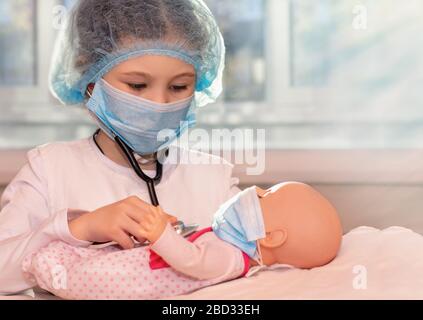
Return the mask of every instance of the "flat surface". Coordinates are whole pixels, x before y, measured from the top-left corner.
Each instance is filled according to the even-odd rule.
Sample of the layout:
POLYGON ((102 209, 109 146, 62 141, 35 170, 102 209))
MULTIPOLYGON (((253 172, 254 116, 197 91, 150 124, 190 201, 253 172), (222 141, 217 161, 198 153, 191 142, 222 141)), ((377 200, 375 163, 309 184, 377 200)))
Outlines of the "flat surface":
MULTIPOLYGON (((362 226, 351 231, 343 237, 343 243, 336 259, 326 266, 309 270, 292 270, 284 269, 269 271, 263 271, 249 278, 244 278, 201 289, 195 292, 169 299, 254 299, 423 299, 423 236, 403 227, 391 227, 383 230, 362 226)), ((38 293, 35 299, 57 299, 56 297, 38 293)), ((21 296, 10 297, 11 298, 26 298, 21 296)))
POLYGON ((326 266, 309 270, 278 270, 261 272, 250 278, 244 278, 202 289, 188 295, 173 297, 173 299, 423 299, 423 236, 405 228, 399 227, 392 227, 382 230, 369 227, 360 227, 353 230, 344 236, 342 247, 336 259, 326 266))

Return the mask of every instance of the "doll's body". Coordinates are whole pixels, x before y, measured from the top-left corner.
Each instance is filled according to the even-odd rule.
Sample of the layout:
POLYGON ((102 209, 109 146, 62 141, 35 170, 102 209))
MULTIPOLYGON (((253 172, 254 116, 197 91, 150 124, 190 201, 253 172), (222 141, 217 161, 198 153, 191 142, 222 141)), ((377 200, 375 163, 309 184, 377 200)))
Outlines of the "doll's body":
MULTIPOLYGON (((165 230, 164 236, 156 245, 173 249, 176 259, 172 261, 172 267, 151 268, 151 252, 148 246, 139 247, 127 250, 123 250, 117 245, 110 246, 98 249, 76 248, 62 241, 54 241, 23 261, 23 270, 29 281, 33 281, 40 287, 64 299, 77 300, 109 299, 138 300, 148 300, 180 295, 205 287, 239 277, 246 271, 245 260, 241 251, 217 238, 211 230, 201 231, 193 235, 190 242, 185 239, 181 239, 170 227, 165 230), (205 255, 211 257, 216 254, 225 259, 225 264, 220 263, 208 264, 206 269, 200 265, 207 261, 198 257, 208 248, 214 248, 205 255), (196 263, 190 264, 188 259, 183 259, 187 251, 194 252, 192 259, 197 259, 196 263), (189 276, 176 270, 173 266, 184 269, 196 278, 189 276), (195 244, 196 251, 192 251, 191 244, 195 244)), ((158 249, 164 256, 168 251, 158 249)))
MULTIPOLYGON (((182 237, 166 222, 162 231, 158 226, 154 229, 160 235, 144 234, 152 245, 128 250, 121 250, 116 246, 97 250, 74 248, 61 242, 53 242, 38 252, 25 259, 23 268, 25 273, 43 288, 59 296, 69 299, 153 299, 186 293, 203 287, 244 276, 249 272, 251 267, 262 267, 278 264, 282 266, 287 265, 299 268, 309 268, 318 267, 328 263, 336 256, 342 239, 342 229, 336 211, 326 199, 311 187, 300 183, 290 182, 277 185, 266 191, 259 188, 252 187, 229 200, 220 207, 220 217, 226 218, 220 225, 216 216, 212 228, 199 231, 187 239, 182 237), (234 218, 228 213, 236 211, 241 220, 254 221, 257 217, 259 222, 264 223, 263 237, 243 244, 233 237, 226 236, 236 229, 228 229, 226 223, 234 218), (255 205, 255 210, 245 207, 247 196, 255 205), (228 232, 224 238, 220 237, 224 232, 228 232), (258 244, 254 250, 254 243, 258 244)), ((160 210, 154 210, 149 220, 157 225, 165 221, 160 210)), ((237 232, 243 233, 239 224, 237 232)), ((246 236, 251 236, 251 232, 245 232, 246 236)))

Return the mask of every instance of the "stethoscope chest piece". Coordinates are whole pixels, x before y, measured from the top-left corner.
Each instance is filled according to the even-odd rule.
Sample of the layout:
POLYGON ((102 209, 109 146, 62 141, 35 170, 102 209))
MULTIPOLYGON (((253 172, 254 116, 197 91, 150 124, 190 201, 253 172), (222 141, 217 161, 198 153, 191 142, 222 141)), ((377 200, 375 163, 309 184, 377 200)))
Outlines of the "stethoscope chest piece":
POLYGON ((177 233, 184 237, 186 237, 196 232, 199 226, 198 224, 185 224, 181 221, 178 221, 172 225, 174 229, 175 229, 177 233))

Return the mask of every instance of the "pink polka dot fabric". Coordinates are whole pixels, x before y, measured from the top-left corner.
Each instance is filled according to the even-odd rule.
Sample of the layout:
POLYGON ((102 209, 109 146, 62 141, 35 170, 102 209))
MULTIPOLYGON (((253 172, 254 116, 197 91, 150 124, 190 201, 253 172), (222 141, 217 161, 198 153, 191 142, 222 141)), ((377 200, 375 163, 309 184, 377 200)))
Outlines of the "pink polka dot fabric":
POLYGON ((188 293, 200 288, 224 281, 229 279, 197 280, 186 276, 170 268, 151 270, 149 263, 149 247, 140 247, 129 250, 122 250, 118 247, 114 246, 99 249, 77 248, 60 241, 54 241, 47 246, 25 258, 22 265, 24 274, 28 280, 46 290, 64 299, 158 299, 188 293))

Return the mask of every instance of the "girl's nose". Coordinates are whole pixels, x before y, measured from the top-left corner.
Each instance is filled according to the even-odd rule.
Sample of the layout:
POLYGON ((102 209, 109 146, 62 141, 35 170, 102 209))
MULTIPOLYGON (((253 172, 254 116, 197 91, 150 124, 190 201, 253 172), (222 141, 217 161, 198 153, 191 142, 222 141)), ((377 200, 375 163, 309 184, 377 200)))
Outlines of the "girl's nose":
POLYGON ((144 97, 144 98, 157 103, 169 103, 169 98, 167 92, 163 90, 154 90, 156 91, 152 91, 144 97))

